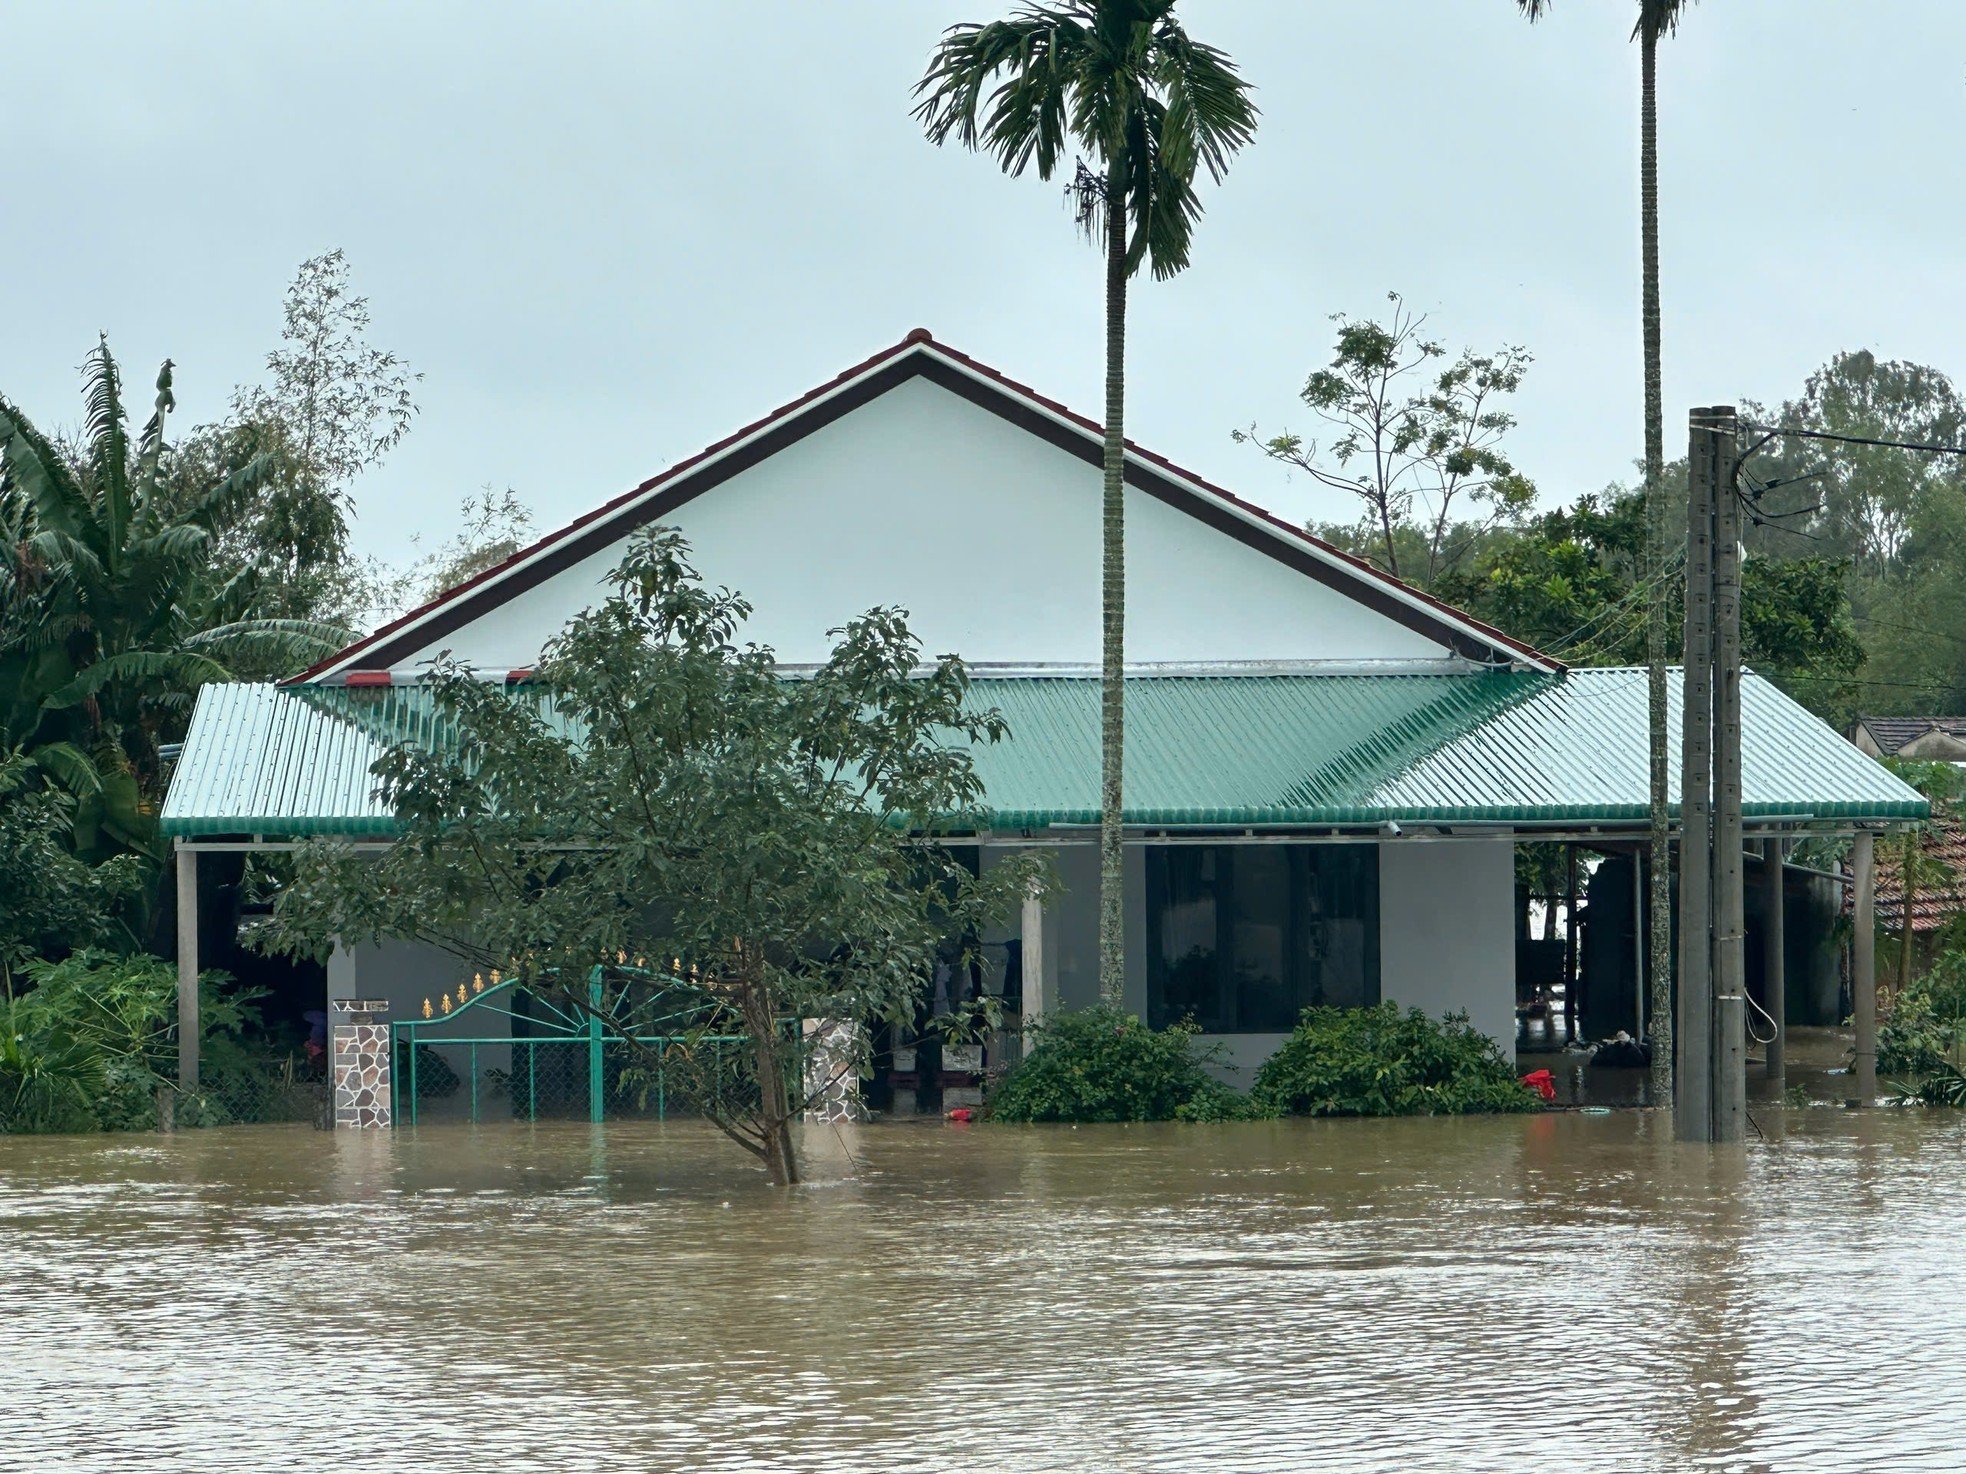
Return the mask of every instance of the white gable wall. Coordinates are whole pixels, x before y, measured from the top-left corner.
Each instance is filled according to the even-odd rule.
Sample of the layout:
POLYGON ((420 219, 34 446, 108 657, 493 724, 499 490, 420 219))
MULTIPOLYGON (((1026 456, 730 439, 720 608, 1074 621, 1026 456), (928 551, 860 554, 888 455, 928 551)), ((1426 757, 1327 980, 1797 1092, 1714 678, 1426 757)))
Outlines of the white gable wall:
MULTIPOLYGON (((686 533, 704 576, 743 593, 756 608, 743 637, 771 645, 786 663, 817 663, 830 651, 824 632, 878 604, 901 604, 929 655, 955 651, 973 662, 1091 664, 1099 660, 1099 468, 939 386, 916 377, 677 508, 666 520, 686 533)), ((1437 660, 1450 653, 1440 644, 1133 487, 1127 487, 1128 659, 1132 662, 1252 660, 1437 660)), ((518 595, 394 666, 411 667, 443 650, 487 670, 530 666, 543 645, 571 616, 601 599, 603 576, 622 556, 624 540, 518 595)))

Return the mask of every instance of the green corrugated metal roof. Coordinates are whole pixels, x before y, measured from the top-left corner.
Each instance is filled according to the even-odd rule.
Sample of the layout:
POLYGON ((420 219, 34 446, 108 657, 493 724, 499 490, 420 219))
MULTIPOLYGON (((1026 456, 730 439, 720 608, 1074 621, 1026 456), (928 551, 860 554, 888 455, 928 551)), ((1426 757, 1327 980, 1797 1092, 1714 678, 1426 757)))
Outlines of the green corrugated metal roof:
MULTIPOLYGON (((1141 677, 1128 681, 1126 819, 1148 826, 1337 825, 1443 821, 1629 823, 1646 817, 1646 684, 1642 670, 1598 668, 1548 676, 1515 672, 1454 675, 1202 675, 1141 677)), ((369 767, 394 740, 440 741, 427 693, 411 686, 369 690, 226 685, 203 690, 162 815, 166 834, 387 835, 394 821, 370 795, 369 767)), ((997 830, 1097 822, 1099 683, 1087 677, 979 678, 975 700, 1004 712, 1012 738, 975 755, 997 830)), ((1744 811, 1748 817, 1891 821, 1924 815, 1921 797, 1772 686, 1750 673, 1744 683, 1744 811)), ((1671 682, 1676 727, 1679 682, 1671 682)))

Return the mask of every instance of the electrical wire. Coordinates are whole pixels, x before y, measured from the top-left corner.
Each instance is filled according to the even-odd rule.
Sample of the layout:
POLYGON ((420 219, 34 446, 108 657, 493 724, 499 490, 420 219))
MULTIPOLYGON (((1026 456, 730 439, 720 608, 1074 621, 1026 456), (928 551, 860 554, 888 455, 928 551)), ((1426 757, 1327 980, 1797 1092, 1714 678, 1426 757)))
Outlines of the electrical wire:
POLYGON ((1948 445, 1941 443, 1900 441, 1842 434, 1831 432, 1781 428, 1742 422, 1742 428, 1767 435, 1917 451, 1930 453, 1966 456, 1966 447, 1948 445))
POLYGON ((1574 630, 1545 647, 1547 653, 1558 655, 1573 648, 1585 635, 1604 622, 1613 618, 1644 596, 1674 578, 1685 558, 1685 549, 1679 548, 1668 558, 1666 566, 1651 579, 1634 585, 1626 594, 1574 630))

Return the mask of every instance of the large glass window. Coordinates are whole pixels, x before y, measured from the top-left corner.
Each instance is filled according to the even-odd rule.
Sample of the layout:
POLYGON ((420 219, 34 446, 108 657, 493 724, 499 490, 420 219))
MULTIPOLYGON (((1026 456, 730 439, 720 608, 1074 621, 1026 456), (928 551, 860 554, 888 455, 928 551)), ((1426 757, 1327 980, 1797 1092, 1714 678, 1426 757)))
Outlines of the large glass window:
POLYGON ((1285 1032, 1306 1006, 1365 1006, 1379 1001, 1378 853, 1375 844, 1150 845, 1146 850, 1148 922, 1148 1013, 1155 1028, 1190 1018, 1206 1033, 1285 1032))

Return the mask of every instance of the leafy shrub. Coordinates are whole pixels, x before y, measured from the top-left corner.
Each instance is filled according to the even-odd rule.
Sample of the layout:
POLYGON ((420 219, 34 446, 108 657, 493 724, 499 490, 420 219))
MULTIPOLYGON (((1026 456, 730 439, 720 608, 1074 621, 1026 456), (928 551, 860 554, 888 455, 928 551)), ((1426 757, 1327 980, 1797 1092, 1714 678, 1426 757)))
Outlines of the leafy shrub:
MULTIPOLYGON (((175 1082, 176 973, 173 965, 153 956, 82 951, 56 963, 32 960, 23 969, 33 986, 16 995, 0 997, 0 1132, 70 1132, 153 1129, 157 1124, 156 1091, 175 1082)), ((222 992, 223 974, 201 975, 201 1020, 212 1085, 250 1073, 255 1066, 240 1040, 249 1000, 222 992)), ((179 1124, 214 1124, 230 1115, 218 1101, 201 1097, 180 1103, 179 1124)))
POLYGON ((1947 1062, 1922 1078, 1908 1093, 1910 1097, 1929 1105, 1956 1107, 1966 1107, 1966 1070, 1947 1062))
POLYGON ((1248 1119, 1253 1112, 1249 1100, 1206 1072, 1211 1056, 1197 1044, 1195 1027, 1184 1023, 1156 1031, 1123 1011, 1101 1007, 1051 1016, 1036 1028, 1037 1046, 1003 1078, 989 1098, 992 1118, 1011 1122, 1057 1122, 1214 1121, 1248 1119))
POLYGON ((1436 1021, 1415 1008, 1403 1014, 1390 1002, 1367 1009, 1308 1009, 1287 1041, 1260 1069, 1252 1095, 1256 1108, 1274 1113, 1317 1116, 1375 1116, 1529 1111, 1538 1108, 1539 1100, 1520 1084, 1512 1067, 1493 1040, 1472 1029, 1465 1014, 1452 1014, 1436 1021))
POLYGON ((1933 1075, 1954 1064, 1966 1020, 1966 951, 1949 951, 1941 955, 1929 972, 1913 980, 1897 997, 1888 1020, 1878 1034, 1878 1068, 1893 1075, 1918 1079, 1933 1075))

